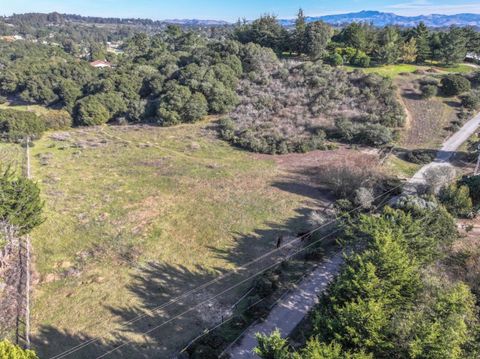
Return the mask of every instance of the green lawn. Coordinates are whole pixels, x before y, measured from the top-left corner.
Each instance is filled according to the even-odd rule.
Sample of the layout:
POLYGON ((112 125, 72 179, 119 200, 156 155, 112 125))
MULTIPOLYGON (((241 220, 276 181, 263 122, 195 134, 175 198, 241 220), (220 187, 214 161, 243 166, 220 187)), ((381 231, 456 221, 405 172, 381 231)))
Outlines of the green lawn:
MULTIPOLYGON (((299 217, 297 210, 305 206, 305 197, 280 190, 272 185, 278 179, 279 173, 273 161, 253 159, 251 154, 231 147, 207 130, 208 124, 195 124, 169 128, 147 127, 115 127, 76 129, 60 133, 47 133, 32 149, 34 179, 39 182, 46 205, 45 222, 32 233, 38 282, 34 295, 33 324, 36 347, 43 356, 49 357, 75 344, 78 336, 95 336, 111 340, 119 333, 134 343, 144 343, 146 339, 133 330, 124 332, 117 329, 126 319, 110 308, 118 308, 129 318, 135 313, 143 313, 145 308, 154 306, 222 271, 229 270, 273 248, 280 230, 302 230, 303 222, 291 220, 299 217), (145 267, 153 264, 162 268, 159 273, 146 272, 145 267), (139 293, 135 288, 158 284, 157 288, 139 293), (74 333, 75 337, 61 335, 56 331, 74 333), (49 333, 48 327, 55 330, 55 335, 49 333)), ((154 349, 167 355, 205 327, 195 314, 184 321, 157 333, 170 338, 166 346, 154 349), (181 335, 172 335, 177 330, 181 335)), ((245 288, 241 287, 222 298, 222 305, 234 301, 245 288)), ((99 352, 81 352, 70 357, 96 356, 99 352)), ((211 290, 219 291, 228 283, 211 290)), ((135 356, 130 351, 124 357, 135 356)))
POLYGON ((60 111, 58 110, 49 109, 43 106, 39 105, 18 105, 6 102, 7 103, 0 104, 0 109, 11 109, 19 111, 28 111, 33 112, 39 115, 47 115, 51 112, 60 111))
POLYGON ((459 64, 455 66, 451 67, 445 67, 434 64, 424 66, 411 64, 397 64, 393 65, 389 65, 373 67, 364 68, 360 68, 352 66, 344 66, 343 68, 348 71, 352 71, 358 69, 367 73, 376 73, 380 75, 385 77, 394 78, 403 73, 412 73, 418 70, 422 70, 426 71, 432 68, 443 73, 469 73, 475 70, 473 67, 465 64, 459 64))
POLYGON ((395 155, 391 155, 387 160, 385 164, 385 168, 390 171, 395 175, 401 176, 405 178, 409 178, 413 176, 422 166, 417 164, 411 163, 407 161, 401 159, 395 155))

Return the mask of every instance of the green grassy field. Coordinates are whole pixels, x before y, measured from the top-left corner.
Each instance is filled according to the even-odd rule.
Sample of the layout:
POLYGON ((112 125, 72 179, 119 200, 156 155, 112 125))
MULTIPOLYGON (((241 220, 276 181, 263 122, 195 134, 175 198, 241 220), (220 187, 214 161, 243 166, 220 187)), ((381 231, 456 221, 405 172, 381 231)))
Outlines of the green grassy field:
POLYGON ((385 164, 386 169, 390 171, 394 175, 400 176, 405 178, 409 178, 413 176, 422 166, 417 164, 411 163, 400 158, 392 154, 387 160, 385 164))
MULTIPOLYGON (((118 330, 125 320, 190 288, 221 272, 230 270, 274 247, 279 232, 287 230, 302 230, 304 225, 297 211, 305 206, 305 197, 278 189, 272 184, 278 179, 279 171, 272 160, 253 160, 251 154, 234 148, 214 137, 205 123, 171 128, 145 127, 114 127, 79 129, 45 134, 32 149, 33 178, 40 184, 45 202, 45 222, 32 233, 37 281, 34 294, 33 323, 36 347, 43 356, 49 357, 76 344, 79 338, 96 337, 112 341, 120 331, 125 339, 145 345, 137 327, 126 332, 118 330), (139 292, 138 287, 152 285, 158 287, 139 292), (149 266, 155 266, 160 273, 145 270, 149 266)), ((194 315, 175 327, 158 331, 159 335, 171 335, 174 330, 181 331, 181 335, 171 337, 163 349, 167 354, 204 328, 204 324, 194 315)), ((222 298, 222 306, 235 300, 245 288, 241 287, 222 298)), ((81 352, 68 357, 78 358, 102 352, 81 352)), ((134 354, 126 350, 125 357, 134 354)))
POLYGON ((407 64, 397 64, 393 65, 388 65, 375 67, 361 68, 350 66, 343 66, 348 71, 352 71, 358 69, 367 73, 376 73, 380 75, 385 77, 394 78, 403 73, 412 73, 418 70, 426 71, 433 68, 436 71, 443 73, 469 73, 475 70, 473 67, 465 64, 459 64, 455 66, 451 67, 442 67, 436 64, 421 65, 407 64))
POLYGON ((0 105, 0 109, 13 109, 19 111, 28 111, 33 112, 39 115, 47 115, 52 112, 58 111, 60 110, 49 109, 43 106, 39 105, 22 105, 12 104, 8 102, 1 104, 0 105))

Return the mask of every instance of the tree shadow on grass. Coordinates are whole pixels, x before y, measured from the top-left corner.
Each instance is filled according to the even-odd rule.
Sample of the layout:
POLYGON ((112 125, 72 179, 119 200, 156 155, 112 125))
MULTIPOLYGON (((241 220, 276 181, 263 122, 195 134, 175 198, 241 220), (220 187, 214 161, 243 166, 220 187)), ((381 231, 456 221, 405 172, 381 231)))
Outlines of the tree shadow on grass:
POLYGON ((220 270, 215 269, 207 271, 199 267, 192 270, 179 266, 173 266, 157 262, 149 262, 132 275, 134 281, 128 288, 138 300, 138 304, 126 307, 106 307, 114 315, 110 322, 91 320, 96 324, 88 329, 95 332, 105 333, 100 338, 81 333, 72 334, 50 326, 43 326, 32 340, 33 346, 42 358, 51 358, 66 351, 71 351, 65 358, 96 358, 120 346, 122 346, 107 356, 113 358, 166 358, 171 356, 190 339, 208 327, 208 311, 219 312, 225 306, 221 298, 208 303, 182 315, 186 311, 211 297, 215 291, 220 289, 214 285, 206 292, 200 290, 194 293, 190 291, 222 274, 220 270), (210 307, 212 302, 215 306, 214 310, 210 307), (190 295, 181 295, 190 292, 190 295))
MULTIPOLYGON (((97 340, 99 338, 82 334, 75 334, 64 331, 51 326, 43 326, 37 334, 32 339, 32 349, 35 350, 39 358, 43 359, 52 358, 95 358, 106 353, 113 348, 126 342, 126 339, 120 335, 108 342, 97 340)), ((147 344, 140 346, 136 346, 128 342, 122 350, 111 355, 112 358, 148 358, 143 353, 147 344)))
MULTIPOLYGON (((296 214, 284 223, 269 222, 251 233, 231 233, 235 240, 230 248, 208 247, 214 257, 224 262, 223 268, 198 266, 192 267, 176 266, 161 262, 153 261, 137 267, 131 275, 132 281, 128 289, 136 299, 136 303, 129 306, 119 307, 106 307, 114 317, 110 323, 101 323, 91 332, 104 333, 101 341, 93 341, 89 344, 77 348, 66 358, 96 358, 119 345, 123 346, 108 356, 114 358, 166 358, 171 357, 190 341, 205 330, 219 323, 231 315, 235 302, 249 290, 252 281, 251 277, 278 262, 299 247, 295 246, 262 257, 265 253, 275 250, 279 237, 283 236, 282 246, 310 229, 306 219, 310 211, 309 205, 296 210, 296 214), (246 267, 239 270, 232 269, 242 267, 247 263, 246 267)), ((84 333, 73 335, 45 325, 34 339, 34 345, 42 356, 49 358, 82 343, 98 338, 91 337, 84 333)), ((286 178, 271 185, 281 190, 303 196, 316 208, 321 208, 327 201, 328 195, 306 179, 301 184, 294 173, 291 178, 286 178)), ((184 256, 197 256, 194 251, 185 251, 184 256)), ((308 176, 313 176, 314 172, 302 174, 308 176)))

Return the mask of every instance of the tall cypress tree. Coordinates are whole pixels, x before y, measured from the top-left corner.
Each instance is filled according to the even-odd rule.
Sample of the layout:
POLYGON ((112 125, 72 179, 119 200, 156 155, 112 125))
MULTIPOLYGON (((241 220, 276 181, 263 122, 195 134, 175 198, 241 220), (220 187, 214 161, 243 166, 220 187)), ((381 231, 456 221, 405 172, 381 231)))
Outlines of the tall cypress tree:
POLYGON ((451 65, 462 62, 465 58, 467 51, 466 44, 467 46, 467 39, 465 38, 463 30, 460 28, 455 27, 451 27, 449 32, 441 34, 441 47, 439 51, 440 58, 443 63, 447 65, 451 65))
POLYGON ((300 8, 298 12, 296 21, 295 22, 295 32, 293 38, 294 43, 292 47, 293 50, 298 53, 304 53, 305 51, 305 34, 307 25, 306 22, 306 18, 304 14, 303 9, 300 8))
POLYGON ((429 33, 428 29, 424 23, 420 22, 417 27, 414 28, 414 37, 416 41, 417 54, 416 63, 423 63, 431 57, 431 53, 429 41, 429 33))

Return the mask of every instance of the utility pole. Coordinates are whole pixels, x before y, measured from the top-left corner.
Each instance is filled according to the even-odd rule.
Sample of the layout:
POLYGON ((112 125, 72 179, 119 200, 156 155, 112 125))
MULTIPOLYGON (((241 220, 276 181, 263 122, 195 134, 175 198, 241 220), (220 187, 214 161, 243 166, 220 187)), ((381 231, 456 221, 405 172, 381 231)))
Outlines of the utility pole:
MULTIPOLYGON (((31 258, 30 249, 30 237, 27 233, 26 238, 26 267, 25 304, 25 340, 26 348, 29 349, 30 347, 30 280, 30 256, 31 258)), ((27 137, 26 147, 27 165, 27 178, 31 179, 30 149, 30 137, 27 137)))
POLYGON ((478 146, 478 157, 476 167, 474 172, 474 176, 480 175, 480 143, 478 146))

